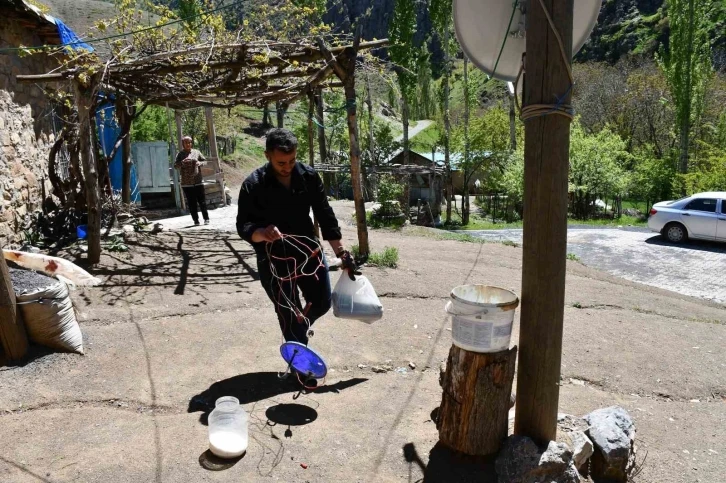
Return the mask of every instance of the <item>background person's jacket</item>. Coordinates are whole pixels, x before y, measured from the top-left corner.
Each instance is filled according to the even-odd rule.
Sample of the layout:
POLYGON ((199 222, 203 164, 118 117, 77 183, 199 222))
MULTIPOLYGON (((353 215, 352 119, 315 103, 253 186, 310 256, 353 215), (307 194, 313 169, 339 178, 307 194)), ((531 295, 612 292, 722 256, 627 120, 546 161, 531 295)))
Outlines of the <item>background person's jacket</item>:
POLYGON ((181 151, 177 154, 174 167, 180 170, 180 186, 185 187, 194 186, 203 184, 203 179, 200 167, 206 164, 205 159, 201 152, 196 149, 193 149, 189 152, 181 151))

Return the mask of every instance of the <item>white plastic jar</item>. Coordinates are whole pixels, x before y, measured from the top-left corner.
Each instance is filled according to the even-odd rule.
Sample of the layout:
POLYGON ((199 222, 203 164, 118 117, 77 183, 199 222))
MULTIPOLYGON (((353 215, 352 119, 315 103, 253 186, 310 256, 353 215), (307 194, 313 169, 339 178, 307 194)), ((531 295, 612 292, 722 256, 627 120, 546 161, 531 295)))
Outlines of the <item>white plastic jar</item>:
POLYGON ((208 419, 209 437, 209 447, 211 452, 220 458, 233 458, 241 456, 247 450, 248 442, 248 425, 249 417, 237 398, 230 396, 226 396, 217 399, 214 410, 210 414, 208 419))

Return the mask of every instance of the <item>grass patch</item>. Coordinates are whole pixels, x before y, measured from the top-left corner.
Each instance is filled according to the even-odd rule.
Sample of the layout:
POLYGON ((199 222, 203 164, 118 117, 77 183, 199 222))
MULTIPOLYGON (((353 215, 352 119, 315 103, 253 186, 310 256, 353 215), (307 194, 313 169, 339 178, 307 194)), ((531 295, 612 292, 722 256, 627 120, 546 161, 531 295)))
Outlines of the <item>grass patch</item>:
POLYGON ((505 240, 501 242, 502 245, 514 247, 518 247, 518 244, 513 241, 509 240, 505 240))
POLYGON ((432 229, 423 227, 413 226, 405 231, 406 234, 439 240, 448 240, 480 244, 486 243, 486 240, 462 233, 453 233, 443 230, 432 229))
MULTIPOLYGON (((405 218, 401 216, 397 218, 381 218, 376 216, 371 212, 366 212, 366 223, 369 228, 378 229, 386 228, 398 230, 403 226, 405 222, 405 218)), ((353 217, 355 220, 355 213, 353 217)))
POLYGON ((580 259, 576 254, 572 253, 568 253, 566 257, 568 261, 569 260, 579 262, 580 262, 580 259))
POLYGON ((436 145, 440 138, 440 133, 436 124, 434 123, 427 127, 427 128, 420 132, 410 140, 412 150, 425 153, 429 153, 432 151, 432 147, 436 145))
MULTIPOLYGON (((399 253, 397 248, 393 247, 385 247, 383 252, 376 252, 370 253, 366 263, 369 265, 388 268, 397 268, 397 264, 399 259, 399 253)), ((360 250, 358 245, 353 245, 351 250, 352 255, 356 258, 360 257, 360 250)))
POLYGON ((397 268, 397 264, 399 259, 399 253, 397 248, 393 247, 385 247, 383 252, 371 253, 368 260, 368 264, 377 266, 381 267, 392 268, 397 268))
POLYGON ((569 218, 567 224, 576 225, 606 226, 611 226, 615 227, 620 226, 647 226, 647 220, 640 219, 632 216, 623 215, 618 219, 602 219, 580 220, 569 218))

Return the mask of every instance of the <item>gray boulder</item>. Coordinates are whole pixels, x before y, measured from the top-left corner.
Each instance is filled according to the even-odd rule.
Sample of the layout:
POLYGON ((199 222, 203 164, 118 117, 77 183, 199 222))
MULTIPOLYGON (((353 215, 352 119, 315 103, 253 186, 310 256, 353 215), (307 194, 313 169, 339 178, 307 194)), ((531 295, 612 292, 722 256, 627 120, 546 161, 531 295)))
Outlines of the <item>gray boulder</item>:
POLYGON ((496 460, 495 465, 499 483, 579 483, 581 480, 574 463, 572 452, 566 444, 550 441, 547 448, 540 448, 528 437, 514 435, 509 437, 505 442, 502 450, 496 460))
POLYGON ((586 433, 596 447, 591 460, 591 474, 594 480, 601 479, 622 482, 627 482, 627 474, 634 458, 634 452, 635 426, 629 414, 622 407, 614 406, 594 411, 583 418, 590 425, 586 433))

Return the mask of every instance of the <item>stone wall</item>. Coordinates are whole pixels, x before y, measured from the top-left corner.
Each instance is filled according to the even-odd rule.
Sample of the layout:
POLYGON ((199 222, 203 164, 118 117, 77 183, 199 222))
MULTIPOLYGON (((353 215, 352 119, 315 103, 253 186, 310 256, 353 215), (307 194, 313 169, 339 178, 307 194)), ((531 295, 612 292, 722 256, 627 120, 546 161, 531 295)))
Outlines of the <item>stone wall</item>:
MULTIPOLYGON (((0 52, 0 247, 18 244, 22 239, 21 227, 25 216, 40 208, 42 201, 42 183, 45 183, 46 193, 50 195, 51 189, 47 174, 48 156, 54 137, 51 123, 50 106, 43 91, 39 86, 31 84, 18 84, 14 77, 19 74, 44 74, 58 65, 44 54, 22 57, 15 53, 0 52)), ((13 22, 0 22, 0 48, 39 45, 43 43, 32 31, 13 22)), ((0 6, 0 18, 6 18, 3 11, 0 6)))

